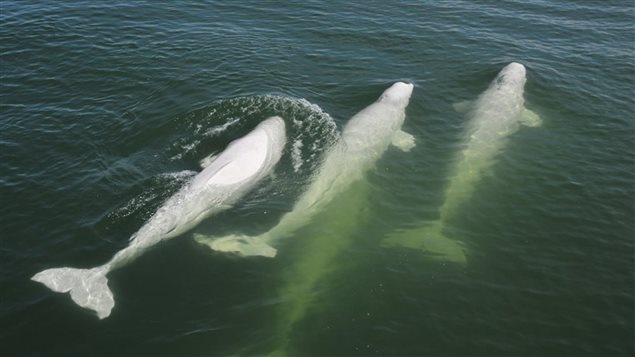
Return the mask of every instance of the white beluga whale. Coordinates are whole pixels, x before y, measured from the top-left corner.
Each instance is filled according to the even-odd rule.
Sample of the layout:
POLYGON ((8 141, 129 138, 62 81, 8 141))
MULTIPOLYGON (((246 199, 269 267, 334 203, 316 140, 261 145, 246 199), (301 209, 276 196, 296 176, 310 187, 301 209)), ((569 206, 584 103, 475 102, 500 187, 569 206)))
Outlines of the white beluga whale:
POLYGON ((174 195, 167 199, 151 218, 132 236, 130 244, 105 264, 91 269, 59 268, 45 270, 34 275, 32 280, 42 283, 56 292, 69 292, 73 301, 80 306, 95 311, 100 319, 108 317, 114 305, 114 297, 108 286, 107 274, 111 271, 122 267, 141 255, 148 248, 164 240, 178 236, 190 230, 204 219, 229 207, 253 188, 260 181, 269 174, 280 159, 286 142, 285 122, 279 117, 271 117, 262 122, 248 134, 230 143, 224 151, 217 155, 204 160, 206 167, 174 195))
POLYGON ((221 237, 195 235, 196 241, 218 251, 231 252, 246 256, 259 255, 273 258, 277 253, 275 246, 277 241, 290 236, 298 229, 304 226, 331 201, 353 183, 361 179, 392 143, 406 152, 415 146, 414 136, 401 131, 405 118, 405 110, 409 102, 414 86, 409 83, 397 82, 383 92, 379 99, 352 117, 343 129, 340 138, 326 153, 316 175, 307 188, 300 196, 291 211, 285 214, 273 228, 259 236, 232 235, 221 237))
POLYGON ((465 264, 466 259, 462 244, 445 236, 443 231, 446 224, 456 213, 458 207, 470 197, 477 183, 485 172, 492 164, 496 155, 506 143, 508 136, 515 132, 521 124, 532 127, 541 126, 541 120, 537 114, 524 107, 524 87, 526 80, 526 70, 523 65, 515 62, 504 67, 485 91, 473 102, 463 102, 455 105, 455 110, 467 112, 469 120, 466 132, 466 143, 453 168, 450 181, 445 191, 445 197, 438 220, 423 227, 406 230, 392 234, 381 243, 385 246, 400 246, 422 250, 434 257, 442 260, 465 264))

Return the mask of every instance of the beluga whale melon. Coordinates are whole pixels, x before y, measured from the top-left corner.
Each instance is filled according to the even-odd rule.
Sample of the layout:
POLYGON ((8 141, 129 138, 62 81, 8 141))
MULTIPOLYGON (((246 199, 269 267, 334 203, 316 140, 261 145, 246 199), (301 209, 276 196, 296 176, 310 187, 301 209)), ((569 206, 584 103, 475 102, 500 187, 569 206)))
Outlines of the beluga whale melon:
POLYGON ((274 257, 277 253, 276 244, 282 239, 292 236, 295 231, 309 223, 314 216, 322 211, 327 204, 354 183, 362 179, 366 173, 383 154, 391 144, 407 152, 415 146, 414 136, 401 131, 405 118, 405 110, 409 102, 414 87, 412 83, 396 82, 386 90, 376 101, 353 116, 344 127, 340 138, 327 152, 315 176, 307 188, 300 196, 291 211, 285 214, 272 229, 257 236, 249 236, 237 234, 221 237, 195 235, 196 241, 217 251, 230 252, 245 256, 257 256, 274 257))
POLYGON ((35 274, 31 279, 41 283, 56 292, 69 292, 72 300, 80 306, 95 311, 100 319, 108 317, 114 305, 114 297, 108 286, 107 274, 113 270, 120 268, 136 259, 147 249, 164 240, 176 237, 190 230, 206 218, 228 208, 252 189, 265 177, 269 174, 280 159, 286 142, 285 122, 279 117, 271 117, 262 122, 248 134, 231 142, 223 152, 218 155, 207 158, 202 165, 207 166, 174 195, 167 199, 151 218, 130 238, 131 242, 127 247, 115 254, 113 258, 105 264, 91 269, 61 268, 48 269, 35 274))
POLYGON ((468 122, 464 147, 453 167, 450 180, 445 190, 445 197, 438 220, 422 227, 404 230, 390 234, 381 244, 388 247, 405 247, 419 249, 436 259, 464 264, 467 260, 462 244, 445 236, 443 231, 446 224, 456 214, 457 210, 471 195, 482 176, 491 166, 495 157, 505 145, 508 137, 518 129, 521 124, 531 127, 540 126, 542 121, 538 115, 524 107, 524 88, 526 81, 526 69, 522 64, 513 62, 503 68, 485 91, 474 102, 464 102, 454 105, 457 111, 467 112, 468 122))

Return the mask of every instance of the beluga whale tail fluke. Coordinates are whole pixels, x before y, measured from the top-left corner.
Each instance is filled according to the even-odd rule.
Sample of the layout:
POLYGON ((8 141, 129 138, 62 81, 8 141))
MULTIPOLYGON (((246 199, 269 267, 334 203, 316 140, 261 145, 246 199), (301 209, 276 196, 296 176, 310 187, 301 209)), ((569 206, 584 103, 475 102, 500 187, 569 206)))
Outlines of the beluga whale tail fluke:
POLYGON ((173 238, 187 232, 206 218, 228 208, 253 188, 260 181, 269 174, 280 159, 286 142, 285 121, 279 117, 271 117, 262 122, 248 134, 231 142, 223 152, 218 155, 207 158, 204 163, 205 168, 175 194, 166 200, 156 212, 131 238, 130 245, 118 252, 108 263, 91 269, 57 268, 45 270, 34 275, 31 279, 41 283, 56 292, 69 293, 73 301, 82 307, 95 311, 100 319, 108 317, 114 305, 114 297, 108 285, 107 273, 131 262, 152 246, 164 240, 173 238))
POLYGON ((223 252, 233 252, 245 257, 252 256, 259 256, 271 258, 275 257, 277 254, 277 250, 265 242, 265 240, 260 237, 251 236, 239 234, 231 234, 221 238, 214 239, 202 234, 194 234, 194 240, 200 244, 207 246, 214 251, 223 252))
POLYGON ((451 239, 444 235, 442 222, 438 221, 427 226, 390 233, 382 242, 382 247, 400 247, 420 250, 429 258, 433 260, 462 264, 466 264, 466 257, 463 244, 459 241, 451 239))
POLYGON ((107 317, 114 306, 114 298, 112 293, 107 284, 106 273, 109 271, 103 267, 98 267, 93 269, 56 268, 45 270, 34 275, 31 279, 43 284, 53 291, 63 293, 70 292, 71 299, 79 306, 95 311, 100 319, 107 317))
POLYGON ((454 108, 458 111, 467 113, 468 121, 466 127, 463 149, 455 161, 445 193, 444 201, 439 213, 440 217, 437 221, 419 228, 411 229, 391 234, 382 241, 383 246, 393 247, 397 246, 418 249, 435 258, 460 263, 466 263, 463 244, 444 235, 448 221, 455 217, 460 207, 472 194, 481 178, 492 165, 496 157, 507 142, 509 136, 518 130, 521 125, 536 127, 541 125, 542 119, 524 106, 524 88, 526 81, 526 69, 521 63, 512 62, 503 68, 485 91, 474 101, 468 101, 455 104, 454 108))

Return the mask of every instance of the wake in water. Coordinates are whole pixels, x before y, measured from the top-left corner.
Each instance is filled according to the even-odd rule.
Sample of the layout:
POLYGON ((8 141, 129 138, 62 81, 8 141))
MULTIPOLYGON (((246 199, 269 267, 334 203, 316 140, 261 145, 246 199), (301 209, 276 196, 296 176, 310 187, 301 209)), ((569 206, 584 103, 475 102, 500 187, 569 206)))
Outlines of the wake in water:
MULTIPOLYGON (((216 143, 242 130, 246 126, 259 121, 264 117, 273 116, 280 116, 286 120, 289 142, 292 149, 291 155, 282 158, 282 168, 290 164, 296 174, 305 174, 316 168, 319 163, 318 159, 324 151, 334 143, 339 134, 334 120, 317 105, 302 98, 296 98, 278 95, 262 95, 224 99, 179 118, 173 124, 174 130, 185 134, 175 139, 168 151, 168 157, 173 161, 197 157, 201 151, 206 153, 215 151, 216 143)), ((277 170, 284 173, 286 170, 277 170)))
POLYGON ((178 172, 166 173, 160 174, 148 180, 147 185, 142 193, 135 196, 119 207, 115 208, 105 216, 106 220, 115 224, 128 217, 136 215, 141 216, 144 220, 149 219, 152 214, 158 207, 153 207, 153 204, 158 201, 160 202, 164 201, 179 190, 184 185, 194 177, 198 172, 191 170, 184 170, 178 172))

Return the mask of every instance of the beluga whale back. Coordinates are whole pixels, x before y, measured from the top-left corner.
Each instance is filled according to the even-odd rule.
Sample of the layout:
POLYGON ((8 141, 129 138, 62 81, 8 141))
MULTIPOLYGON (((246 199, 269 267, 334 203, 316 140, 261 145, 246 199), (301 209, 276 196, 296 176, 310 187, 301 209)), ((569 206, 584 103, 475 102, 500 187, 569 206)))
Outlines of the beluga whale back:
POLYGON ((474 101, 455 104, 455 110, 469 113, 464 148, 457 159, 451 174, 451 179, 445 191, 445 199, 440 211, 439 220, 420 228, 415 228, 392 234, 382 242, 384 246, 399 246, 423 250, 428 254, 437 259, 459 263, 465 263, 466 259, 462 245, 457 241, 448 238, 443 234, 444 226, 455 214, 459 206, 470 197, 482 175, 492 164, 495 157, 506 144, 508 136, 515 132, 521 124, 532 127, 541 125, 540 116, 524 107, 524 88, 526 81, 526 68, 521 64, 513 62, 503 68, 485 91, 474 101))
POLYGON ((206 159, 204 169, 174 195, 167 199, 151 218, 132 236, 130 244, 105 264, 91 269, 59 268, 45 270, 34 275, 31 279, 40 282, 56 292, 69 292, 73 301, 82 307, 95 311, 100 319, 108 317, 114 305, 114 297, 108 286, 107 273, 131 262, 142 254, 148 248, 164 240, 178 236, 190 230, 204 219, 229 207, 253 188, 260 181, 269 174, 280 159, 286 142, 285 122, 279 117, 272 117, 265 120, 245 136, 231 142, 223 152, 216 156, 206 159))
POLYGON ((291 235, 298 229, 307 224, 313 216, 321 211, 329 202, 353 183, 361 179, 392 143, 406 152, 415 146, 414 137, 401 130, 405 117, 405 110, 409 102, 414 86, 409 83, 397 82, 383 92, 376 101, 353 116, 345 126, 339 139, 326 153, 316 175, 308 187, 296 202, 292 210, 284 215, 275 227, 258 236, 231 235, 224 237, 211 237, 200 235, 196 236, 197 241, 217 251, 233 252, 243 256, 260 256, 273 257, 278 253, 274 247, 276 242, 291 235))

